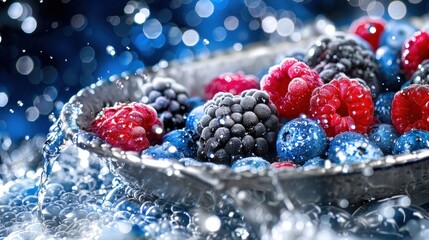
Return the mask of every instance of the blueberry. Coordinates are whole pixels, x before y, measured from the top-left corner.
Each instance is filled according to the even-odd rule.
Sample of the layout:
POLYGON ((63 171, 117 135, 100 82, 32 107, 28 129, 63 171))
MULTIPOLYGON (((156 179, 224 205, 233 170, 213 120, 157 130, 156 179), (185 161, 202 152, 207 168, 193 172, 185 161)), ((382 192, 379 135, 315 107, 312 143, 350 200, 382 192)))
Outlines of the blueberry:
POLYGON ((258 157, 248 157, 235 161, 230 168, 236 171, 250 171, 254 173, 267 169, 270 167, 270 163, 262 158, 258 157))
POLYGON ((371 126, 369 130, 369 139, 379 147, 383 152, 386 155, 392 154, 393 148, 396 140, 399 136, 399 134, 395 128, 395 127, 389 124, 377 124, 372 126, 371 126))
POLYGON ((405 133, 398 138, 394 144, 393 153, 394 154, 408 153, 421 149, 429 148, 429 133, 428 131, 420 130, 413 129, 408 132, 405 133))
POLYGON ((374 143, 370 141, 362 135, 354 132, 344 132, 334 137, 329 146, 328 153, 328 159, 333 162, 338 164, 349 163, 355 163, 372 159, 376 159, 382 157, 383 153, 379 147, 374 143))
POLYGON ((420 63, 417 69, 411 77, 410 80, 410 84, 429 84, 429 60, 425 60, 421 63, 420 63))
POLYGON ((185 128, 193 131, 198 132, 198 126, 202 117, 204 114, 204 106, 199 106, 195 108, 188 114, 186 121, 185 128))
POLYGON ((376 61, 378 65, 380 70, 379 74, 380 86, 380 91, 398 91, 402 85, 406 80, 406 79, 400 66, 400 59, 399 55, 400 53, 397 49, 393 49, 387 46, 383 46, 378 48, 375 55, 376 61))
POLYGON ((298 118, 288 122, 280 129, 277 140, 277 153, 282 160, 292 160, 296 164, 300 165, 310 159, 321 156, 324 153, 327 146, 327 139, 326 134, 322 127, 312 120, 307 118, 298 118))
POLYGON ((392 124, 391 113, 392 103, 395 93, 393 92, 383 92, 376 98, 374 106, 374 116, 379 119, 382 123, 392 124))
POLYGON ((302 166, 304 168, 323 167, 324 167, 325 163, 325 160, 319 157, 317 157, 306 161, 302 166))
MULTIPOLYGON (((161 145, 158 145, 152 146, 146 149, 142 152, 142 155, 148 155, 156 159, 179 159, 184 157, 183 153, 182 153, 178 150, 176 146, 173 145, 169 142, 165 142, 161 145)), ((144 156, 141 157, 144 158, 144 156)))
POLYGON ((188 130, 184 129, 178 129, 172 131, 165 135, 163 139, 163 143, 169 143, 173 146, 175 146, 178 151, 185 157, 196 157, 196 153, 198 148, 197 143, 197 142, 199 138, 195 131, 188 130))
POLYGON ((400 50, 403 44, 417 29, 409 23, 405 22, 390 21, 385 27, 384 31, 381 37, 381 42, 380 46, 388 46, 393 49, 400 50))

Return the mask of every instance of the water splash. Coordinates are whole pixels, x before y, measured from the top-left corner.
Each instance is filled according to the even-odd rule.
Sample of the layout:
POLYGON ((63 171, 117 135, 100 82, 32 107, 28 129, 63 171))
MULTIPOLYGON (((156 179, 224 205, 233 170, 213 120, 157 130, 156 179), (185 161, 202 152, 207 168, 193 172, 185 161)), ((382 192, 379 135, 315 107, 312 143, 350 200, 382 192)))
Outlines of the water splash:
POLYGON ((51 128, 42 152, 43 157, 42 168, 42 172, 40 178, 38 197, 38 205, 39 211, 42 211, 43 204, 46 191, 46 187, 49 180, 49 176, 51 175, 54 162, 56 161, 61 152, 64 142, 64 135, 61 129, 61 124, 58 120, 51 128))

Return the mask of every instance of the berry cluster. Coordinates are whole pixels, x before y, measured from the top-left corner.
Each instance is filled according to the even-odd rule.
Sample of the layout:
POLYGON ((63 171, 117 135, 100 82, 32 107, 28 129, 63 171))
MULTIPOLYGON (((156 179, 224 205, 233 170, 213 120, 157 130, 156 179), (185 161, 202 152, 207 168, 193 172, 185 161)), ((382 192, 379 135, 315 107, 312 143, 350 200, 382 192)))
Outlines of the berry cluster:
POLYGON ((332 80, 345 75, 351 78, 358 78, 364 81, 371 90, 373 97, 377 96, 379 91, 378 72, 378 67, 374 57, 374 53, 370 50, 365 48, 364 44, 356 36, 343 34, 338 34, 333 36, 323 36, 312 46, 310 48, 305 58, 306 63, 317 71, 324 82, 326 83, 332 80))
POLYGON ((229 93, 218 93, 211 101, 207 102, 204 108, 204 114, 201 118, 199 131, 200 139, 200 145, 198 151, 198 158, 205 161, 229 165, 236 160, 244 157, 253 156, 266 156, 272 151, 276 141, 278 128, 279 125, 275 106, 271 104, 268 94, 259 90, 248 90, 239 95, 233 95, 229 93))
POLYGON ((185 87, 176 82, 172 79, 168 78, 155 78, 154 80, 143 85, 142 90, 143 95, 141 102, 148 105, 153 107, 157 112, 159 117, 163 123, 165 128, 166 132, 170 132, 172 130, 184 127, 185 123, 185 115, 188 111, 188 94, 185 87))
POLYGON ((272 66, 259 85, 256 77, 242 73, 225 73, 213 79, 203 90, 203 97, 188 98, 185 88, 172 79, 156 78, 143 86, 141 103, 124 103, 105 109, 94 121, 91 130, 112 145, 128 150, 141 151, 142 155, 150 155, 157 158, 177 159, 181 164, 194 166, 220 164, 228 165, 236 171, 260 171, 269 168, 324 167, 327 159, 336 164, 347 164, 379 158, 384 155, 406 153, 429 147, 429 59, 429 34, 425 32, 416 32, 414 27, 405 23, 398 23, 362 18, 353 23, 348 34, 341 33, 331 36, 321 36, 304 54, 303 61, 287 56, 279 64, 272 66), (160 133, 167 133, 161 142, 160 133))

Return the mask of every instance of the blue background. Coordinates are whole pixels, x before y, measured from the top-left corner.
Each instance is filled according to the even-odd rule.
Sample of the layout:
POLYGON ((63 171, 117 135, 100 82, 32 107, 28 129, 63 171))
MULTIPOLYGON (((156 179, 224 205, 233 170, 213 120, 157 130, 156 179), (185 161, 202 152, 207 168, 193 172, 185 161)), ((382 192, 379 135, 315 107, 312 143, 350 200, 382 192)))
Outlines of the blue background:
MULTIPOLYGON (((104 1, 58 0, 56 1, 8 1, 0 3, 0 94, 3 93, 3 101, 0 96, 0 134, 9 136, 15 141, 19 141, 26 137, 30 138, 37 134, 46 134, 50 125, 49 114, 57 116, 63 104, 80 89, 100 79, 105 79, 114 74, 119 74, 125 71, 132 71, 156 64, 161 60, 189 60, 196 56, 232 47, 237 43, 245 44, 273 39, 273 34, 266 33, 260 26, 262 17, 270 14, 280 18, 282 14, 291 18, 295 23, 295 30, 303 25, 313 22, 316 17, 322 14, 339 26, 348 26, 354 19, 368 14, 358 6, 352 6, 352 1, 331 1, 225 0, 211 0, 214 10, 208 18, 200 18, 195 11, 197 0, 146 1, 104 1), (31 33, 25 33, 21 27, 24 19, 12 19, 8 13, 13 3, 18 3, 30 9, 25 17, 33 17, 37 22, 37 28, 31 33), (199 40, 194 46, 188 46, 178 37, 173 36, 179 28, 182 34, 189 29, 194 29, 199 35, 199 40), (22 75, 17 70, 17 60, 24 56, 28 56, 34 61, 34 67, 30 75, 22 75), (153 39, 147 37, 142 26, 154 19, 162 24, 162 32, 153 39), (145 23, 139 24, 132 20, 138 9, 147 9, 150 13, 145 23), (225 19, 235 17, 239 22, 238 26, 232 30, 225 30, 225 19), (29 120, 28 111, 32 107, 38 109, 38 118, 29 120), (261 17, 255 17, 251 10, 252 6, 258 6, 261 17), (127 5, 137 6, 131 14, 124 11, 127 5), (105 50, 109 46, 115 50, 115 54, 105 50), (78 24, 83 19, 83 25, 78 24)), ((407 2, 407 17, 424 14, 429 8, 429 3, 422 1, 416 5, 407 2)), ((388 20, 387 5, 390 1, 381 1, 386 7, 383 17, 388 20)), ((277 41, 287 40, 287 38, 277 38, 277 41)))

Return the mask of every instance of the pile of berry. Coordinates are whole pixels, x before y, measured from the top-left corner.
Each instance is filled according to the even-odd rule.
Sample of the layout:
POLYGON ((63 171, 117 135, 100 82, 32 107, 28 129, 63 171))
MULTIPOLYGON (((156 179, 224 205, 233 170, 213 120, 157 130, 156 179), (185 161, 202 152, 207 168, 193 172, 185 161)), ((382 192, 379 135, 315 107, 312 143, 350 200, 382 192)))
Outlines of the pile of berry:
POLYGON ((225 73, 214 79, 204 89, 203 97, 189 97, 186 89, 172 79, 156 78, 142 87, 143 97, 139 103, 120 103, 112 107, 103 109, 92 125, 92 131, 113 146, 158 158, 176 159, 185 165, 212 164, 226 164, 237 170, 257 171, 261 169, 318 166, 324 166, 326 160, 337 164, 367 161, 387 155, 405 153, 429 147, 429 59, 429 32, 418 31, 408 23, 387 22, 366 18, 355 20, 348 33, 341 32, 328 36, 321 36, 309 47, 302 60, 287 57, 277 65, 272 67, 259 83, 257 78, 243 73, 225 73))

